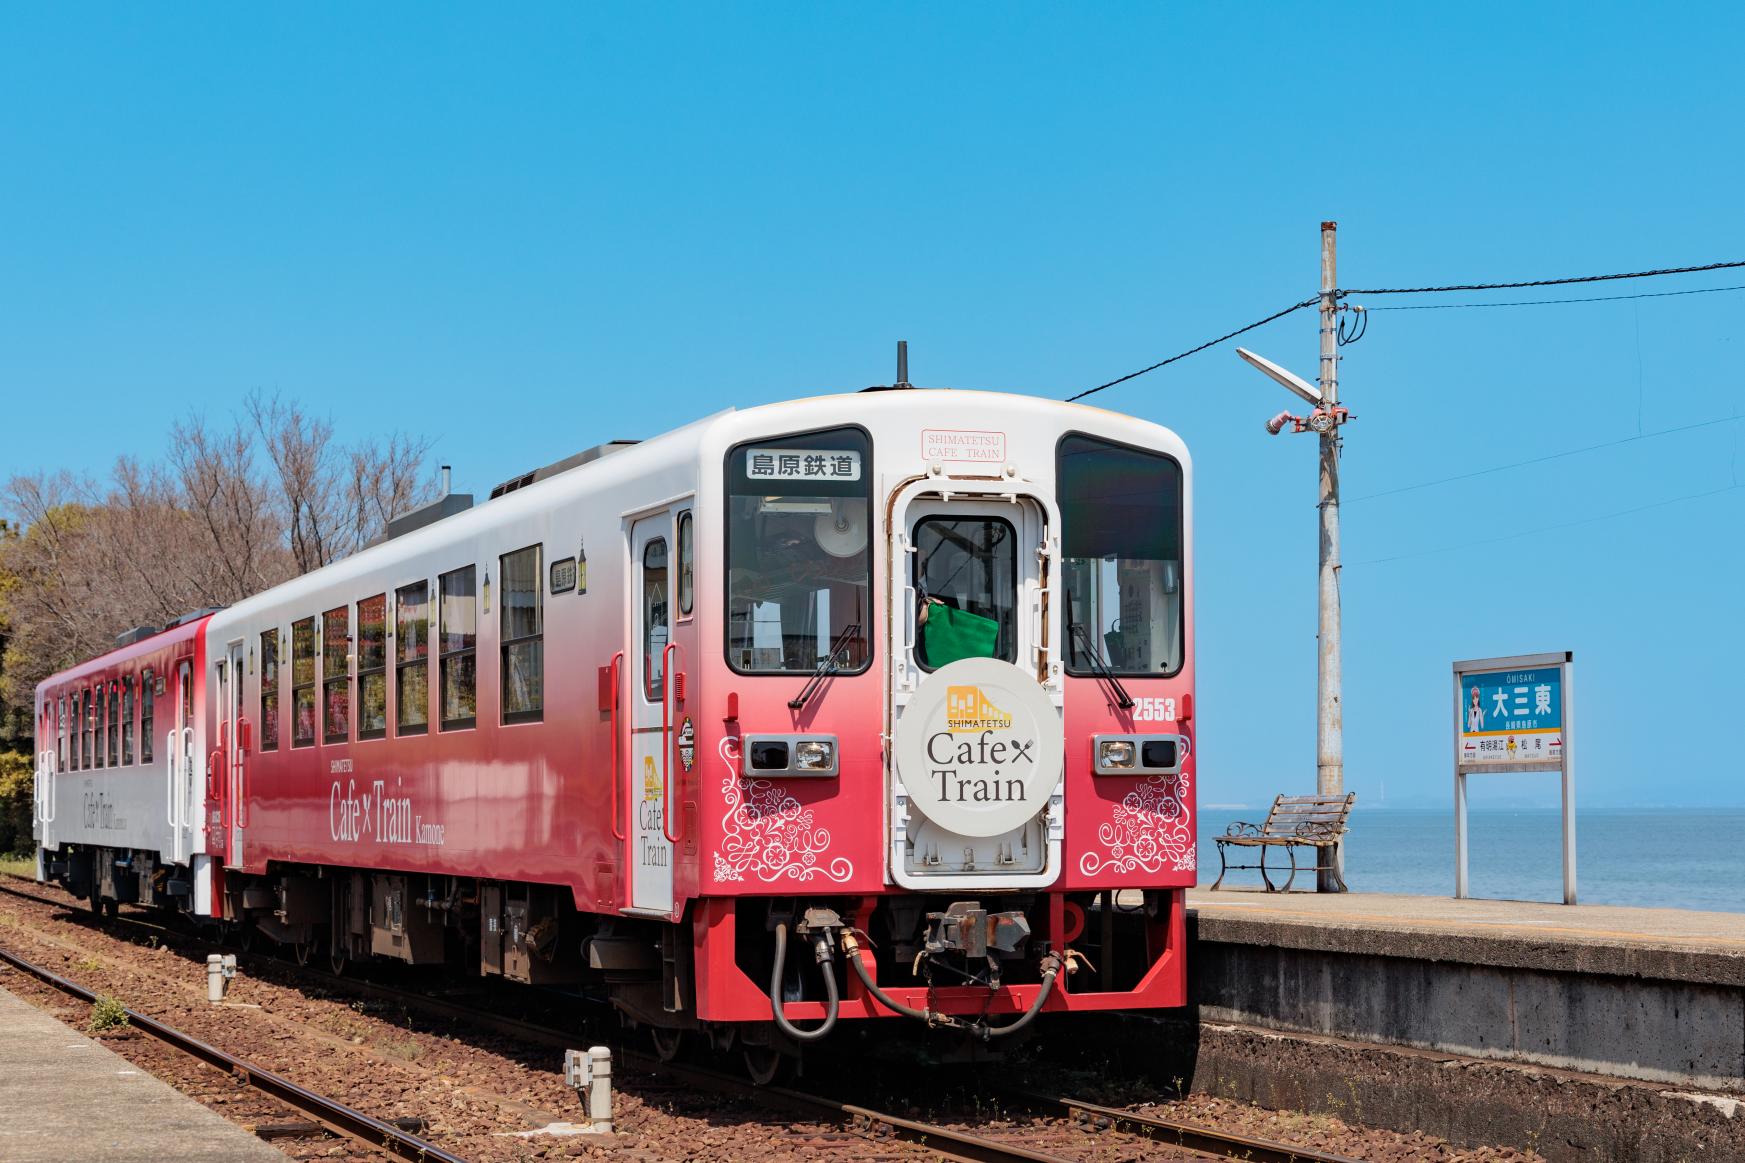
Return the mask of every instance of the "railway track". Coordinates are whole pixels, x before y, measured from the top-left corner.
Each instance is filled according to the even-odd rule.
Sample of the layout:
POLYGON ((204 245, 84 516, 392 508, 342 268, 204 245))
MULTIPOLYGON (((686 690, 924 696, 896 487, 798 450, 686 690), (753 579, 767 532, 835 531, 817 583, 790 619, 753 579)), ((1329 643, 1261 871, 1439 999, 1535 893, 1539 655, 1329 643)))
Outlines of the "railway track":
MULTIPOLYGON (((635 1050, 616 1051, 624 1067, 716 1093, 737 1097, 767 1109, 836 1124, 873 1141, 897 1140, 923 1145, 942 1157, 984 1163, 1072 1163, 1067 1157, 869 1108, 838 1099, 775 1086, 759 1086, 729 1073, 661 1059, 635 1050)), ((1361 1163, 1353 1158, 1061 1096, 1026 1090, 1001 1089, 1001 1096, 1044 1115, 1210 1157, 1243 1159, 1255 1163, 1361 1163)), ((577 1035, 442 998, 352 977, 341 977, 287 958, 273 958, 280 966, 318 980, 329 989, 383 1002, 519 1040, 563 1050, 577 1045, 577 1035)), ((330 1102, 270 1073, 128 1011, 139 1028, 160 1037, 153 1025, 197 1048, 187 1052, 242 1077, 293 1106, 330 1129, 404 1158, 443 1161, 457 1159, 409 1133, 333 1102, 341 1120, 333 1122, 269 1088, 276 1085, 319 1104, 330 1102), (395 1142, 421 1144, 418 1148, 395 1149, 395 1142)), ((89 991, 0 949, 0 959, 86 1001, 95 1000, 89 991)), ((5 873, 0 893, 59 908, 74 908, 76 903, 16 887, 36 882, 5 873)), ((183 931, 125 915, 106 922, 178 939, 195 939, 183 931)))
MULTIPOLYGON (((413 1163, 461 1163, 465 1161, 411 1133, 300 1086, 279 1075, 201 1041, 147 1015, 128 1008, 127 1017, 134 1027, 191 1057, 226 1072, 250 1086, 308 1116, 315 1124, 413 1163)), ((96 1003, 96 993, 0 947, 0 961, 82 1002, 96 1003)))

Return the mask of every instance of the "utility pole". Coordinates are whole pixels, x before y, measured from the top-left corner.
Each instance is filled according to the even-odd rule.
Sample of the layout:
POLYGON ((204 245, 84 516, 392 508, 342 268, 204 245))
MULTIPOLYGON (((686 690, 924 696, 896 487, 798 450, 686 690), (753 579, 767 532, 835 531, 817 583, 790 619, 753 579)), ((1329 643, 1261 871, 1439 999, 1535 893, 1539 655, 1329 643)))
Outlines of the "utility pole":
MULTIPOLYGON (((1319 432, 1319 510, 1320 514, 1318 654, 1317 789, 1321 796, 1343 795, 1342 650, 1340 582, 1339 471, 1340 424, 1332 423, 1319 432)), ((1336 260, 1336 221, 1321 222, 1320 343, 1320 388, 1323 409, 1338 417, 1338 338, 1336 260)), ((1334 847, 1333 869, 1318 873, 1318 892, 1337 891, 1343 880, 1343 842, 1334 847)))
MULTIPOLYGON (((1268 434, 1277 435, 1289 424, 1294 432, 1315 432, 1319 438, 1319 535, 1317 740, 1317 795, 1343 796, 1342 678, 1338 461, 1342 427, 1351 417, 1338 400, 1339 310, 1336 271, 1336 222, 1321 222, 1320 341, 1319 386, 1244 348, 1237 348, 1238 356, 1311 405, 1314 410, 1305 418, 1283 411, 1265 423, 1268 434)), ((1317 890, 1325 892, 1343 891, 1343 842, 1334 847, 1331 867, 1318 872, 1317 890)))

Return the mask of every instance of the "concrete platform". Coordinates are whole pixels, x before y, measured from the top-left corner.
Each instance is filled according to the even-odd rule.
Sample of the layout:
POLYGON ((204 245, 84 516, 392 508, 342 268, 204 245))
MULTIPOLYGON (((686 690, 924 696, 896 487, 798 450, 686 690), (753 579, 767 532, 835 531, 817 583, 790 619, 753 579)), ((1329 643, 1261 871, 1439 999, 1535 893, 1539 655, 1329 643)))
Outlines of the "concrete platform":
POLYGON ((1676 910, 1468 900, 1383 894, 1268 894, 1254 890, 1190 893, 1190 991, 1206 1019, 1584 1071, 1733 1096, 1745 1095, 1745 915, 1676 910))
POLYGON ((1280 893, 1226 888, 1214 893, 1203 889, 1189 892, 1190 917, 1197 918, 1200 939, 1361 954, 1378 954, 1557 972, 1599 973, 1726 986, 1745 986, 1745 914, 1658 908, 1555 904, 1370 893, 1280 893))
POLYGON ((10 1163, 126 1163, 168 1160, 249 1163, 285 1163, 287 1157, 249 1133, 30 1004, 0 988, 0 1159, 10 1163))

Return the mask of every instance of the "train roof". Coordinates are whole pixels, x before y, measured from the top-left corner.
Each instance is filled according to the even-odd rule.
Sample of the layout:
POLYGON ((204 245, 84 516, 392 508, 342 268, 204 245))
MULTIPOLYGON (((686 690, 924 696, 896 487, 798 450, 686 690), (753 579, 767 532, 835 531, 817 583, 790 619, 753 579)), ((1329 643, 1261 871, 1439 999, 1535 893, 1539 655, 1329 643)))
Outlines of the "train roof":
POLYGON ((157 653, 168 647, 195 642, 215 611, 207 610, 178 620, 159 632, 124 644, 46 677, 37 684, 38 691, 49 686, 56 686, 101 674, 111 669, 157 653))
POLYGON ((640 442, 620 442, 611 454, 577 458, 573 467, 552 472, 565 462, 516 478, 517 486, 478 504, 367 547, 339 561, 261 592, 215 615, 222 624, 248 619, 311 586, 342 582, 371 573, 384 564, 484 532, 494 524, 533 513, 564 497, 669 467, 682 472, 706 452, 775 431, 824 427, 917 409, 960 407, 986 417, 997 399, 998 415, 1005 424, 1028 415, 1062 429, 1082 427, 1163 448, 1187 464, 1187 450, 1176 434, 1160 425, 1097 407, 1022 394, 953 389, 910 389, 826 394, 738 409, 727 408, 640 442))

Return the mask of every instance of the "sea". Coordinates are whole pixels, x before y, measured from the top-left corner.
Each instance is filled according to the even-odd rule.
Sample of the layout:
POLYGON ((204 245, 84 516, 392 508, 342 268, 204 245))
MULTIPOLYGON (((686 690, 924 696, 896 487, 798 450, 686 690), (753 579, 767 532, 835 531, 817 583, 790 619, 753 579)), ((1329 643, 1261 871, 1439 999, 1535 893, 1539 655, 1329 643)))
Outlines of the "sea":
MULTIPOLYGON (((1745 809, 1577 809, 1577 903, 1745 912, 1745 809)), ((1353 811, 1346 840, 1345 879, 1353 891, 1452 896, 1454 889, 1454 823, 1452 809, 1366 807, 1360 804, 1353 811)), ((1557 808, 1469 809, 1469 896, 1499 899, 1562 902, 1561 815, 1557 808)), ((1270 803, 1250 808, 1207 804, 1199 822, 1200 886, 1209 886, 1218 875, 1219 859, 1214 839, 1234 820, 1263 821, 1270 803)), ((1224 885, 1259 885, 1258 871, 1231 872, 1224 885)), ((1312 875, 1297 878, 1296 888, 1313 887, 1312 875)))

